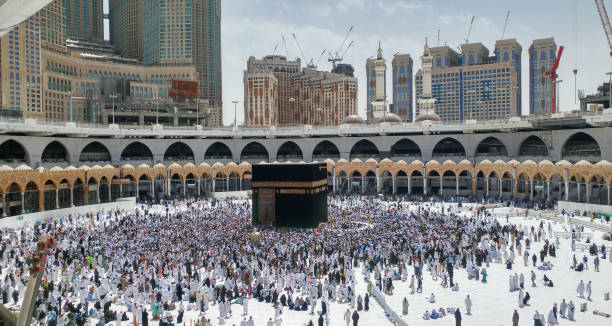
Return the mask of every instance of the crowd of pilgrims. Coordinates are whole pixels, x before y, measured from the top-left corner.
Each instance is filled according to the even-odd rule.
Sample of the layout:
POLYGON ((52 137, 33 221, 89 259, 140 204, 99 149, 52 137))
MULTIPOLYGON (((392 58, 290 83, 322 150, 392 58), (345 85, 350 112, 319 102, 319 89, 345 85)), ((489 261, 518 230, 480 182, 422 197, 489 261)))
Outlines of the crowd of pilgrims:
MULTIPOLYGON (((252 240, 251 208, 248 200, 219 201, 187 200, 167 202, 155 206, 141 205, 134 210, 61 217, 52 221, 17 229, 1 229, 0 266, 0 294, 2 303, 10 307, 20 305, 27 285, 29 260, 39 235, 51 235, 58 243, 49 253, 40 291, 35 303, 34 321, 54 326, 116 323, 147 325, 152 320, 159 320, 160 325, 182 323, 184 311, 198 311, 198 326, 224 322, 225 317, 242 309, 241 325, 256 325, 248 310, 249 299, 274 305, 274 314, 268 321, 258 320, 258 324, 282 325, 283 310, 291 309, 313 314, 310 324, 329 325, 330 302, 347 304, 346 322, 357 326, 360 315, 369 310, 373 287, 393 296, 394 282, 410 280, 411 292, 422 292, 423 272, 427 271, 445 287, 459 290, 453 271, 458 268, 466 269, 470 279, 487 281, 486 266, 492 262, 505 262, 509 269, 522 251, 526 263, 531 241, 541 241, 546 231, 544 225, 529 228, 508 224, 503 226, 495 219, 487 216, 483 206, 467 209, 442 203, 423 203, 416 205, 375 199, 363 200, 359 197, 329 197, 329 221, 316 230, 260 228, 261 239, 257 241, 252 240), (356 293, 356 277, 362 277, 368 285, 365 293, 356 293), (209 311, 211 305, 218 305, 219 316, 212 316, 209 311), (361 267, 362 275, 354 275, 357 266, 361 267)), ((555 253, 555 244, 546 242, 538 257, 533 253, 533 263, 555 253)), ((426 312, 424 318, 431 318, 431 313, 426 312)))

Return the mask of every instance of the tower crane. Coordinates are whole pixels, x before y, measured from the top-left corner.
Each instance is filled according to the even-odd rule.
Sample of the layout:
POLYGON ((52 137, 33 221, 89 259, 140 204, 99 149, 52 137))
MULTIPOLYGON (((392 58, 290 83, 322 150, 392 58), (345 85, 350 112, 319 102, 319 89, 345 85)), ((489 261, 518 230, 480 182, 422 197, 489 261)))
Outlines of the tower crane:
POLYGON ((506 16, 502 32, 500 40, 503 40, 505 35, 505 33, 507 26, 509 18, 510 12, 510 10, 508 10, 506 16))
POLYGON ((300 51, 302 58, 306 64, 307 67, 312 69, 316 68, 316 67, 313 62, 313 61, 312 57, 308 62, 305 56, 302 48, 294 32, 292 35, 300 51))
POLYGON ((282 35, 282 42, 284 46, 287 58, 289 61, 289 55, 286 42, 284 35, 282 35))
POLYGON ((557 98, 556 89, 556 81, 558 77, 557 72, 557 70, 564 48, 563 46, 559 46, 555 62, 554 63, 550 70, 549 70, 544 73, 546 77, 550 78, 552 82, 552 88, 551 105, 552 103, 551 113, 556 113, 556 96, 557 98))
MULTIPOLYGON (((326 50, 324 49, 320 55, 316 63, 315 62, 313 66, 315 69, 318 65, 320 61, 324 54, 325 54, 326 50)), ((312 59, 311 62, 312 64, 312 59)))
POLYGON ((595 2, 603 27, 607 40, 610 50, 610 54, 612 57, 612 28, 610 24, 609 18, 604 4, 603 0, 595 0, 595 2))
POLYGON ((469 26, 468 30, 465 40, 466 45, 468 42, 469 44, 469 37, 471 33, 472 28, 475 17, 476 16, 472 16, 469 26))
POLYGON ((351 41, 344 51, 342 51, 350 34, 354 28, 354 26, 350 26, 343 41, 338 49, 333 53, 330 51, 328 51, 329 55, 328 62, 332 62, 333 68, 336 68, 337 63, 342 61, 344 56, 349 48, 355 43, 351 41))

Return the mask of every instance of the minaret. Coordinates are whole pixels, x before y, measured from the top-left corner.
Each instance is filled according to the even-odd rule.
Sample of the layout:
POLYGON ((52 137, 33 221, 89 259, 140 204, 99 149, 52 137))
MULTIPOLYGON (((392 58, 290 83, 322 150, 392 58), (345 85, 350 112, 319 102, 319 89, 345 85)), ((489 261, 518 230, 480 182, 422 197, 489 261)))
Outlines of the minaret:
POLYGON ((379 47, 377 53, 377 58, 374 62, 374 69, 376 78, 375 83, 375 97, 372 103, 373 107, 373 117, 377 120, 383 118, 385 114, 387 109, 386 88, 386 61, 383 57, 380 41, 379 42, 379 47))
POLYGON ((417 99, 418 109, 418 115, 431 114, 435 114, 435 105, 436 99, 432 97, 432 76, 433 58, 430 53, 430 49, 426 40, 422 57, 421 55, 422 79, 422 93, 419 99, 417 99))

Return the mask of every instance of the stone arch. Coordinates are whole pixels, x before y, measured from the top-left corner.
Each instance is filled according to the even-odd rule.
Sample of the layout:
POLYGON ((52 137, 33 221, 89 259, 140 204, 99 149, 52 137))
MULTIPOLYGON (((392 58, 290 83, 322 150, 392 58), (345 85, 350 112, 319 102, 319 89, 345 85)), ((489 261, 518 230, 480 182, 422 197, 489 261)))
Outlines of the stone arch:
POLYGON ((518 156, 548 156, 548 150, 547 146, 541 138, 537 136, 531 135, 523 140, 519 148, 518 156))
POLYGON ((67 149, 63 144, 58 141, 53 141, 45 146, 41 155, 41 163, 66 163, 70 162, 70 157, 69 153, 67 149))
POLYGON ((278 161, 299 161, 303 160, 303 154, 301 148, 295 142, 291 141, 287 141, 281 145, 277 152, 277 157, 276 155, 278 161))
POLYGON ((335 144, 328 140, 325 140, 318 143, 313 150, 312 159, 315 160, 323 160, 328 158, 335 159, 340 159, 340 152, 335 144))
POLYGON ((81 151, 79 157, 79 162, 104 162, 111 161, 111 155, 107 147, 101 143, 97 141, 93 141, 86 145, 81 151))
POLYGON ((460 142, 454 138, 450 137, 447 137, 437 142, 432 151, 432 157, 442 157, 455 156, 459 156, 466 157, 466 152, 464 146, 460 142))
POLYGON ((148 161, 153 162, 153 155, 149 147, 141 142, 136 141, 129 144, 122 150, 120 158, 121 158, 121 161, 148 161))
POLYGON ((501 156, 508 157, 508 151, 504 143, 497 138, 492 136, 491 136, 482 140, 477 146, 475 156, 501 156))
POLYGON ((422 156, 421 150, 417 144, 412 140, 407 138, 402 138, 396 142, 392 145, 390 150, 389 157, 416 157, 420 160, 422 156))
POLYGON ((9 139, 0 144, 0 163, 24 163, 28 164, 30 161, 29 154, 25 146, 24 146, 19 142, 13 139, 9 139))
POLYGON ((579 132, 574 134, 567 139, 562 147, 561 158, 573 162, 584 160, 595 162, 601 160, 601 150, 597 141, 591 136, 583 132, 579 132))
POLYGON ((227 145, 222 142, 215 142, 209 146, 205 152, 204 160, 223 160, 232 159, 232 153, 230 149, 227 145))
POLYGON ((366 139, 362 139, 353 145, 350 152, 350 158, 349 156, 350 161, 356 158, 362 159, 375 158, 379 157, 379 151, 375 144, 370 141, 366 139))
POLYGON ((83 179, 81 177, 76 177, 72 186, 73 190, 73 204, 76 206, 82 206, 84 203, 84 190, 85 192, 83 179))
POLYGON ((194 154, 192 148, 183 142, 179 141, 174 143, 167 148, 164 154, 164 162, 180 162, 181 165, 187 163, 195 163, 194 158, 194 154))
POLYGON ((253 141, 244 146, 241 151, 240 158, 241 161, 252 161, 256 163, 262 161, 269 161, 269 154, 267 149, 259 142, 253 141))
POLYGON ((607 182, 603 176, 599 174, 595 174, 590 176, 587 187, 591 188, 588 190, 589 196, 589 203, 603 205, 607 205, 608 201, 607 182))
POLYGON ((30 181, 25 185, 24 192, 24 204, 23 202, 25 212, 28 213, 38 212, 40 210, 39 201, 40 192, 39 191, 39 187, 34 181, 30 181))

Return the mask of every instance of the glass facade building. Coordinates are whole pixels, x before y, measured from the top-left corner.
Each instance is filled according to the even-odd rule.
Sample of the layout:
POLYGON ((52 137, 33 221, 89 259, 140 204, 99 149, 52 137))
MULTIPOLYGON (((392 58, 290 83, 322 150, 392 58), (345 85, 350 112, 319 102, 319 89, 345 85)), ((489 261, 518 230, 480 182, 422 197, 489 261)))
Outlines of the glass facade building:
MULTIPOLYGON (((489 50, 480 43, 463 44, 461 48, 463 56, 448 47, 441 47, 431 48, 431 54, 433 58, 432 81, 432 97, 436 99, 435 110, 443 121, 481 120, 506 119, 520 115, 520 52, 521 46, 514 40, 503 40, 497 42, 495 52, 501 54, 501 61, 497 56, 489 57, 489 50), (514 49, 515 55, 514 59, 510 61, 510 55, 514 49), (504 60, 505 53, 509 53, 508 60, 504 60)), ((415 82, 416 98, 420 99, 423 89, 422 70, 416 73, 415 82)), ((420 108, 417 108, 416 116, 420 108)))
POLYGON ((544 114, 551 113, 552 107, 552 80, 545 75, 545 72, 551 69, 556 59, 557 46, 553 38, 542 39, 534 40, 529 49, 529 74, 530 91, 529 95, 530 103, 530 114, 544 114))
POLYGON ((392 64, 392 68, 393 80, 392 85, 393 91, 393 104, 391 112, 396 114, 404 121, 412 121, 413 117, 413 61, 409 54, 398 54, 393 57, 392 64))

